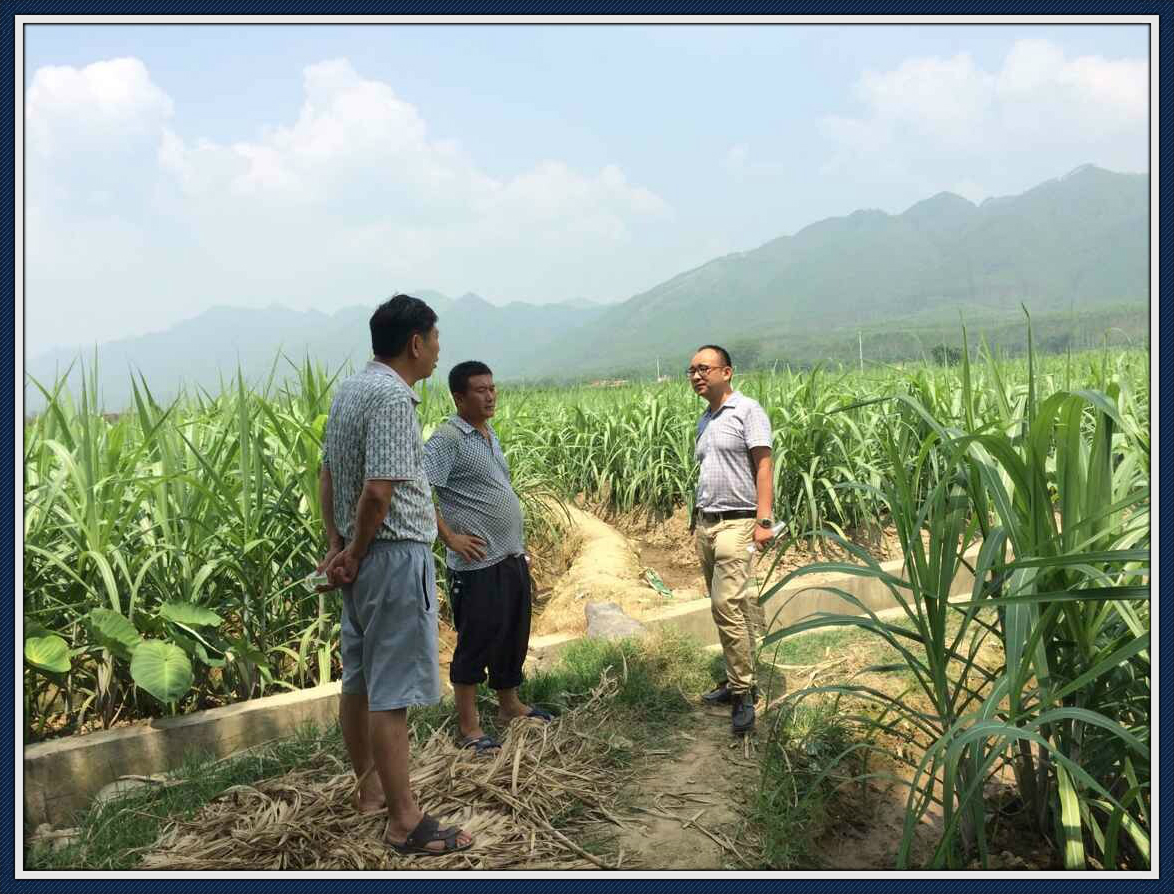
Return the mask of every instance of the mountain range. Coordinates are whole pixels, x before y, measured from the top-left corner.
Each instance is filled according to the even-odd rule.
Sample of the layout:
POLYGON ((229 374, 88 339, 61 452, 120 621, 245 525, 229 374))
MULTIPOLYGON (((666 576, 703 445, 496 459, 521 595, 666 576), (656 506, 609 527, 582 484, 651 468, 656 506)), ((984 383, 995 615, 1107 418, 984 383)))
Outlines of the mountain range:
MULTIPOLYGON (((1020 194, 973 203, 953 193, 939 193, 896 215, 868 209, 821 221, 748 251, 720 257, 620 303, 607 305, 581 300, 538 305, 515 302, 497 306, 471 293, 455 299, 431 290, 414 291, 438 312, 442 346, 441 369, 473 356, 491 364, 500 380, 566 380, 603 375, 646 375, 684 363, 698 344, 715 341, 732 349, 737 366, 857 359, 857 350, 873 361, 917 356, 932 344, 959 341, 960 323, 1013 351, 1023 340, 1023 305, 1029 310, 1044 348, 1099 343, 1110 328, 1135 341, 1149 339, 1149 177, 1086 166, 1020 194)), ((107 408, 123 408, 129 399, 129 370, 141 371, 157 396, 171 396, 183 385, 215 389, 239 367, 254 381, 268 376, 280 351, 297 362, 307 355, 331 368, 362 361, 369 353, 368 319, 378 298, 328 314, 273 306, 259 310, 219 305, 164 331, 106 343, 96 349, 100 390, 107 408)), ((52 352, 26 363, 27 374, 48 385, 80 356, 90 366, 93 350, 52 352)), ((25 387, 29 407, 39 405, 37 388, 25 387)))

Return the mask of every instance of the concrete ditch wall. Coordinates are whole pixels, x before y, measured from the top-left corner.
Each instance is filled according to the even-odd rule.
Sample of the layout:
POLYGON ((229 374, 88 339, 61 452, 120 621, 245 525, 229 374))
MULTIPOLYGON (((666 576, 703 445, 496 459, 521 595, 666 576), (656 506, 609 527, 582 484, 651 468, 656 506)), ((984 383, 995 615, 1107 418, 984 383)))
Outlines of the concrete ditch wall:
POLYGON ((154 775, 178 766, 192 752, 223 757, 268 741, 288 737, 307 721, 323 727, 337 720, 339 682, 175 717, 153 719, 148 723, 38 743, 24 747, 24 817, 26 830, 47 822, 55 826, 73 826, 77 813, 84 811, 103 787, 125 775, 154 775))
MULTIPOLYGON (((77 814, 85 810, 103 787, 126 775, 150 776, 175 768, 191 751, 223 757, 272 740, 290 736, 304 723, 327 726, 337 719, 339 682, 312 688, 134 726, 34 744, 24 747, 24 817, 26 830, 47 822, 57 827, 75 825, 77 814)), ((873 579, 847 575, 798 579, 772 597, 765 606, 765 615, 775 628, 820 610, 854 614, 851 604, 831 593, 808 590, 813 586, 836 587, 852 594, 871 610, 880 611, 896 606, 887 587, 873 579)), ((708 645, 718 642, 707 598, 667 606, 641 621, 651 629, 671 627, 708 645)), ((538 670, 553 665, 563 648, 580 637, 577 633, 532 637, 527 666, 538 670)), ((970 593, 974 579, 964 567, 955 580, 951 595, 970 593)), ((898 577, 903 569, 901 559, 881 566, 898 577)), ((976 550, 967 555, 972 563, 977 554, 976 550)))
MULTIPOLYGON (((786 626, 816 612, 851 614, 862 613, 850 602, 826 588, 835 588, 851 595, 872 611, 879 612, 899 606, 887 586, 874 578, 845 574, 818 574, 798 578, 772 595, 764 606, 764 614, 770 629, 786 626)), ((712 619, 709 598, 702 598, 668 606, 640 619, 645 626, 654 629, 669 627, 695 638, 705 645, 718 644, 717 630, 712 619)), ((540 669, 553 665, 562 649, 579 638, 578 634, 554 634, 530 639, 530 662, 540 669)), ((974 577, 964 565, 955 578, 949 596, 954 597, 973 592, 974 577)), ((895 577, 904 579, 903 559, 895 559, 880 565, 884 571, 895 577)), ((972 566, 979 555, 977 547, 964 554, 972 566)))

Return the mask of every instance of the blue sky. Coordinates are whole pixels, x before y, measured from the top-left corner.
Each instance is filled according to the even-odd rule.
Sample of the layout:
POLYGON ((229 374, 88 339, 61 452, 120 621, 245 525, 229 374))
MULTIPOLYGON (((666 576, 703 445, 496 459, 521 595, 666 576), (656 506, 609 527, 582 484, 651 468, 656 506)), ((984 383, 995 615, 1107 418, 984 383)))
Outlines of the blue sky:
POLYGON ((974 199, 1016 193, 1089 161, 1115 170, 1146 171, 1148 164, 1148 30, 1143 26, 233 26, 29 26, 25 33, 26 161, 26 349, 30 354, 163 328, 215 304, 334 308, 376 301, 394 289, 433 288, 454 295, 473 290, 492 301, 621 300, 722 253, 746 250, 826 217, 872 207, 895 213, 944 189, 974 199))

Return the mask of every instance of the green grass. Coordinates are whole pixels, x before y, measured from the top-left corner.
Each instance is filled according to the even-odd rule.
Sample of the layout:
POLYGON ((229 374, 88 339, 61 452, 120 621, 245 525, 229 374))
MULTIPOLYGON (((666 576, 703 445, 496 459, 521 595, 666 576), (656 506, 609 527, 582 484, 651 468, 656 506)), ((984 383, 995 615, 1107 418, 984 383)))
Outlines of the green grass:
MULTIPOLYGON (((169 819, 190 817, 230 786, 255 783, 300 768, 325 751, 345 761, 345 751, 337 724, 324 729, 305 726, 291 738, 226 761, 194 753, 170 775, 176 785, 137 792, 90 810, 78 819, 79 842, 57 851, 42 843, 25 850, 26 870, 86 869, 91 870, 133 869, 139 863, 139 851, 151 845, 169 819)), ((553 670, 536 674, 520 687, 523 699, 562 713, 585 703, 605 672, 620 684, 614 703, 619 726, 614 730, 632 743, 632 748, 613 747, 608 756, 618 768, 629 765, 642 745, 662 736, 666 730, 686 717, 691 707, 684 693, 696 693, 708 679, 705 655, 695 642, 676 633, 655 634, 642 642, 627 640, 613 642, 582 640, 569 646, 553 670)), ((409 722, 415 747, 428 739, 436 729, 455 728, 454 708, 450 698, 437 705, 409 711, 409 722)), ((496 712, 487 691, 480 705, 486 727, 492 731, 496 712)), ((573 817, 578 805, 568 803, 563 822, 573 817)))
POLYGON ((779 870, 821 868, 815 854, 815 843, 830 822, 835 789, 853 776, 855 760, 845 757, 854 733, 833 700, 815 701, 808 700, 796 705, 788 705, 773 719, 771 731, 760 751, 760 780, 749 805, 751 821, 760 838, 762 862, 767 868, 779 870))
MULTIPOLYGON (((853 627, 835 629, 816 630, 770 644, 763 649, 760 659, 761 667, 769 671, 770 663, 781 665, 816 665, 839 658, 845 649, 865 647, 871 654, 871 664, 890 664, 900 661, 901 655, 887 643, 879 642, 874 635, 853 627)), ((963 613, 959 610, 947 616, 945 631, 949 635, 956 635, 962 624, 963 613)), ((894 615, 887 618, 888 622, 897 627, 912 631, 916 627, 906 616, 894 615)), ((994 609, 982 609, 976 615, 981 620, 991 624, 997 619, 994 609)), ((905 668, 897 672, 912 681, 914 676, 905 668)))
POLYGON ((688 695, 702 690, 708 684, 707 660, 704 653, 693 639, 664 630, 643 641, 629 640, 610 642, 594 639, 582 639, 570 644, 560 658, 560 665, 549 674, 537 674, 521 687, 521 698, 563 711, 582 701, 606 669, 621 682, 616 703, 640 720, 640 727, 633 731, 637 736, 654 735, 659 727, 673 723, 676 717, 692 707, 688 695))
POLYGON ((838 657, 838 653, 846 646, 861 643, 867 640, 867 635, 849 629, 842 631, 820 631, 792 638, 767 647, 763 650, 762 657, 764 661, 782 665, 815 665, 838 657))

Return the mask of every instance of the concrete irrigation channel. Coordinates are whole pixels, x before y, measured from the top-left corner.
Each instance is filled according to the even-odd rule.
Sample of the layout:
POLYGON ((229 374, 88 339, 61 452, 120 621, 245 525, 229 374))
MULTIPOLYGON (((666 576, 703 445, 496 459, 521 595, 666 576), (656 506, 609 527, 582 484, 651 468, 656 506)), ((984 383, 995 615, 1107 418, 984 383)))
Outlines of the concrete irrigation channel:
MULTIPOLYGON (((38 743, 24 747, 23 796, 25 829, 30 830, 46 824, 70 827, 95 798, 144 785, 158 784, 192 752, 222 758, 292 735, 298 727, 308 723, 326 727, 336 721, 340 683, 332 683, 176 717, 158 718, 141 724, 38 743)), ((880 612, 896 607, 888 587, 873 578, 827 574, 799 579, 774 594, 763 608, 773 627, 785 626, 815 612, 851 612, 852 606, 838 596, 819 588, 837 588, 853 595, 870 610, 880 612)), ((625 549, 623 535, 581 510, 573 510, 585 540, 563 580, 575 587, 590 581, 590 592, 581 604, 605 602, 625 592, 648 592, 629 561, 604 562, 601 549, 625 549)), ((690 636, 707 646, 718 643, 708 598, 694 598, 652 609, 638 618, 646 629, 670 628, 690 636)), ((566 647, 586 635, 580 631, 532 636, 527 668, 540 669, 552 666, 566 647)), ((952 586, 951 597, 971 593, 974 578, 964 566, 952 586)), ((893 559, 880 567, 895 576, 903 575, 902 559, 893 559)), ((971 565, 977 556, 977 546, 966 555, 971 565)))

